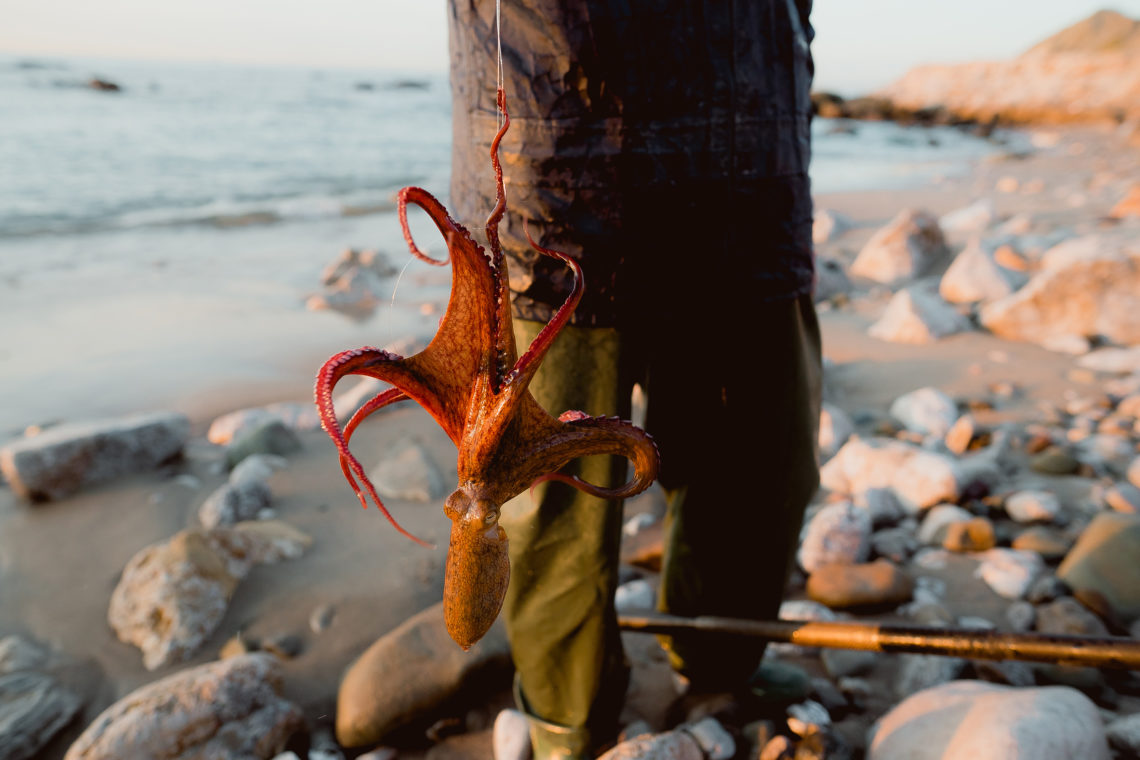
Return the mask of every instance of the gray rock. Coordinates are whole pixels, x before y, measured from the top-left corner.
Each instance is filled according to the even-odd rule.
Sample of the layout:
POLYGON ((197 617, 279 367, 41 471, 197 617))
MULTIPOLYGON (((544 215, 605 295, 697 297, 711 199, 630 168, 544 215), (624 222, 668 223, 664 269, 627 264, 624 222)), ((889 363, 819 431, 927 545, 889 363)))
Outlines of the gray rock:
POLYGON ((29 670, 0 674, 0 760, 26 760, 35 756, 75 716, 82 704, 81 699, 70 690, 60 686, 51 676, 29 670))
POLYGON ((1031 586, 1026 596, 1026 601, 1035 604, 1040 604, 1068 594, 1070 590, 1066 584, 1052 574, 1042 574, 1031 586))
POLYGON ((847 501, 824 506, 810 521, 805 528, 798 554, 800 566, 810 573, 825 565, 832 564, 852 564, 866 561, 870 548, 871 520, 867 511, 858 508, 847 501))
POLYGON ((283 750, 290 736, 304 727, 304 716, 296 706, 280 697, 283 675, 274 657, 252 653, 188 669, 142 687, 112 705, 94 720, 67 752, 64 760, 189 760, 203 757, 215 760, 243 760, 273 757, 283 750))
POLYGON ((651 611, 656 609, 656 593, 653 586, 647 579, 637 579, 618 586, 615 592, 614 603, 618 612, 628 612, 636 610, 651 611))
POLYGON ((234 485, 238 485, 248 482, 265 482, 272 476, 274 472, 282 470, 288 465, 288 461, 283 457, 269 454, 255 454, 245 458, 233 468, 229 475, 228 482, 234 485))
POLYGON ((876 438, 868 440, 852 437, 829 462, 821 468, 821 486, 837 493, 857 495, 875 487, 891 490, 905 509, 912 513, 941 502, 957 502, 960 488, 957 464, 950 457, 891 439, 876 438))
POLYGON ((818 257, 816 261, 816 280, 813 298, 817 303, 828 301, 838 296, 846 294, 852 290, 853 286, 842 264, 836 260, 823 257, 818 257))
POLYGON ((239 522, 255 519, 262 510, 268 508, 271 500, 271 492, 268 485, 261 480, 245 479, 236 484, 226 483, 213 492, 199 508, 198 519, 205 528, 212 528, 224 525, 232 525, 239 522))
POLYGON ((427 502, 437 499, 443 495, 445 490, 442 474, 421 445, 409 440, 404 440, 395 446, 384 458, 370 474, 378 493, 383 497, 408 501, 427 502))
POLYGON ((129 561, 112 595, 108 613, 108 622, 122 641, 136 645, 142 650, 144 665, 149 671, 182 660, 192 655, 217 626, 239 581, 253 565, 300 556, 312 539, 282 523, 255 522, 210 530, 185 530, 166 541, 144 548, 129 561))
POLYGON ((939 225, 943 230, 959 232, 981 232, 991 225, 996 219, 996 212, 992 201, 987 198, 981 198, 966 206, 947 213, 939 219, 939 225))
POLYGON ((994 548, 978 555, 981 562, 976 573, 994 592, 1008 599, 1019 599, 1024 597, 1033 582, 1044 569, 1043 559, 1036 553, 1004 548, 994 548))
POLYGON ((9 635, 0 640, 0 675, 20 671, 41 669, 49 662, 49 654, 37 644, 19 635, 9 635))
POLYGON ((829 209, 819 209, 814 213, 813 228, 813 243, 818 244, 826 243, 838 237, 855 225, 851 218, 839 212, 829 209))
POLYGON ((901 697, 906 697, 928 688, 952 681, 960 675, 965 668, 967 662, 961 658, 916 654, 905 654, 898 657, 899 667, 895 682, 895 693, 901 697))
POLYGON ((1036 620, 1036 609, 1031 602, 1024 600, 1016 600, 1007 607, 1005 613, 1006 620, 1014 631, 1029 631, 1034 627, 1036 620))
POLYGON ((1019 687, 1030 687, 1037 684, 1032 666, 1025 662, 1009 660, 1010 661, 975 661, 973 665, 975 672, 980 679, 993 683, 1002 684, 1019 687))
POLYGON ((685 726, 684 730, 696 740, 707 760, 728 760, 736 754, 736 744, 731 734, 713 717, 706 717, 696 722, 685 726))
POLYGON ((948 302, 958 304, 987 303, 1010 295, 1025 283, 1026 279, 1023 274, 1002 267, 994 259, 994 246, 975 239, 958 255, 940 280, 939 295, 948 302))
POLYGON ((1105 731, 1095 705, 1079 691, 1065 687, 1026 688, 1019 689, 973 681, 958 681, 926 690, 911 697, 895 707, 875 724, 868 736, 868 760, 912 760, 916 758, 935 758, 949 760, 1109 760, 1105 731))
POLYGON ((294 431, 278 418, 274 417, 266 421, 243 431, 233 439, 226 449, 226 465, 232 468, 251 455, 263 454, 285 456, 301 450, 301 443, 294 431))
POLYGON ((881 316, 868 330, 869 336, 888 342, 922 345, 932 343, 951 335, 972 329, 969 320, 935 294, 920 286, 914 286, 900 291, 894 295, 881 316))
POLYGON ((873 555, 886 558, 897 563, 904 563, 919 547, 919 543, 912 530, 904 527, 895 527, 876 531, 871 537, 871 546, 873 555))
POLYGON ((482 639, 465 652, 447 634, 441 602, 417 614, 377 640, 348 668, 342 680, 337 698, 336 737, 342 747, 357 747, 375 744, 386 735, 437 708, 476 677, 486 677, 496 670, 503 671, 509 667, 509 647, 501 616, 482 639))
POLYGON ((1078 359, 1077 364, 1081 367, 1099 372, 1119 374, 1126 374, 1140 372, 1140 345, 1127 348, 1116 348, 1108 347, 1098 349, 1087 354, 1078 359))
POLYGON ((821 651, 821 661, 828 675, 834 679, 865 674, 875 666, 879 659, 879 655, 874 652, 855 650, 825 649, 821 651))
POLYGON ((116 419, 58 425, 34 436, 17 440, 0 448, 0 470, 11 487, 21 497, 34 500, 62 498, 87 486, 110 481, 126 475, 147 470, 178 454, 189 437, 191 424, 185 415, 171 412, 134 415, 116 419))
POLYGON ((1050 603, 1039 606, 1036 611, 1037 615, 1036 628, 1040 633, 1096 637, 1109 637, 1109 632, 1102 621, 1073 597, 1062 597, 1050 603))
POLYGON ((944 437, 959 416, 956 404, 951 398, 937 388, 925 387, 900 396, 891 405, 890 414, 904 425, 905 429, 925 435, 944 437))
POLYGON ((320 633, 326 630, 332 623, 335 617, 335 608, 331 605, 321 605, 314 609, 309 618, 309 626, 313 633, 320 633))
POLYGON ((1109 723, 1106 728, 1106 734, 1111 747, 1124 757, 1140 757, 1140 713, 1135 713, 1120 718, 1109 723))
POLYGON ((1140 456, 1133 458, 1127 468, 1126 476, 1129 483, 1135 487, 1140 488, 1140 456))
POLYGON ((951 523, 960 522, 967 522, 973 519, 973 515, 965 509, 953 504, 939 504, 928 510, 918 530, 917 537, 921 543, 931 546, 937 546, 942 544, 948 527, 951 523))
POLYGON ((684 731, 669 731, 661 734, 643 735, 619 744, 601 756, 598 760, 703 760, 702 751, 696 740, 684 731))
POLYGON ((849 416, 841 409, 825 402, 822 406, 820 417, 819 444, 821 458, 825 460, 833 456, 855 431, 854 425, 849 416))
POLYGON ((1105 511, 1097 516, 1086 528, 1058 569, 1057 577, 1075 591, 1099 595, 1122 620, 1127 621, 1140 617, 1140 563, 1121 559, 1140 557, 1140 516, 1105 511))
POLYGON ((1007 498, 1004 503, 1004 508, 1011 518, 1018 522, 1026 523, 1039 521, 1046 522, 1054 520, 1061 511, 1061 504, 1056 495, 1050 492, 1035 490, 1026 490, 1014 493, 1007 498))
POLYGON ((851 266, 850 273, 854 276, 861 277, 885 284, 897 284, 911 280, 926 273, 946 255, 945 241, 937 219, 927 212, 911 210, 903 210, 889 224, 878 230, 861 250, 851 266))
POLYGON ((807 700, 801 703, 791 705, 787 708, 788 726, 792 732, 802 737, 817 732, 826 727, 831 725, 831 718, 827 710, 819 703, 812 700, 807 700))
POLYGON ((1140 513, 1140 489, 1130 483, 1118 483, 1107 491, 1105 495, 1105 501, 1108 506, 1121 513, 1134 514, 1140 513))
POLYGON ((1055 531, 1043 526, 1033 526, 1019 533, 1012 542, 1013 549, 1035 552, 1047 561, 1054 561, 1063 558, 1071 545, 1070 541, 1055 531))
POLYGON ((511 709, 506 709, 499 712, 495 720, 492 732, 492 747, 494 760, 530 760, 532 752, 528 719, 521 712, 511 709))

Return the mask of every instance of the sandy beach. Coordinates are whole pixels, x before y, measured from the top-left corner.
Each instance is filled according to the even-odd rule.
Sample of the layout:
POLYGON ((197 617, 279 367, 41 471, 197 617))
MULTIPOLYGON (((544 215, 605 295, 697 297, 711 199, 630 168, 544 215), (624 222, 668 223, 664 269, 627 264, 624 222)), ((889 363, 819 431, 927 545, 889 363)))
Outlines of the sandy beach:
MULTIPOLYGON (((377 638, 440 599, 448 524, 438 498, 422 503, 389 498, 388 506, 404 527, 442 547, 426 550, 399 536, 375 510, 362 511, 340 474, 333 447, 321 430, 298 431, 301 448, 268 481, 276 518, 312 537, 312 545, 297 559, 254 567, 236 588, 220 623, 190 658, 152 672, 144 668, 138 648, 119 641, 107 622, 109 597, 135 552, 198 524, 197 508, 226 479, 225 448, 205 440, 212 420, 227 412, 277 402, 309 402, 314 372, 325 358, 345 348, 427 339, 445 305, 449 272, 417 263, 407 269, 395 297, 366 322, 297 308, 297 293, 318 289, 317 274, 346 241, 380 247, 398 268, 405 265, 394 215, 332 221, 295 239, 291 252, 236 266, 226 250, 213 250, 186 273, 156 260, 145 273, 109 258, 81 272, 24 278, 9 272, 4 310, 19 317, 20 330, 7 332, 0 444, 21 437, 25 428, 160 409, 182 412, 191 419, 191 437, 181 458, 157 469, 87 488, 58 501, 27 503, 9 487, 0 488, 0 635, 21 634, 52 648, 64 661, 54 675, 83 698, 82 710, 37 757, 58 759, 96 715, 127 693, 164 675, 215 660, 224 644, 238 633, 258 641, 287 634, 300 639, 299 653, 284 662, 284 697, 299 706, 310 729, 328 734, 336 712, 336 690, 345 667, 377 638), (262 289, 240 309, 224 296, 227 288, 262 289), (92 314, 86 295, 115 293, 113 308, 92 314), (314 631, 309 618, 322 610, 332 618, 324 630, 314 631), (91 367, 71 360, 71 349, 97 357, 91 367)), ((854 277, 849 291, 819 303, 827 366, 826 401, 850 415, 861 436, 879 430, 896 398, 923 387, 937 388, 973 412, 979 428, 1030 428, 1075 399, 1102 396, 1114 376, 1079 368, 1075 356, 996 336, 978 326, 924 345, 882 341, 866 333, 885 311, 895 289, 854 277)), ((904 209, 925 209, 939 218, 984 199, 994 214, 980 229, 944 230, 952 255, 1016 216, 1027 220, 1024 237, 1056 234, 1058 240, 1139 223, 1107 219, 1140 174, 1140 151, 1110 129, 1072 127, 1031 130, 1036 148, 1024 153, 997 153, 973 163, 968 172, 901 189, 816 195, 816 212, 833 211, 850 220, 850 229, 818 245, 817 255, 847 268, 872 235, 904 209)), ((414 440, 426 453, 449 490, 455 478, 455 448, 425 412, 403 404, 362 428, 352 445, 368 467, 386 451, 414 440)), ((1009 602, 976 579, 970 555, 955 555, 945 567, 927 572, 946 582, 942 603, 955 617, 973 616, 1005 628, 1009 602)), ((643 719, 661 730, 671 681, 652 640, 628 636, 637 673, 624 720, 643 719)), ((438 756, 490 756, 490 720, 510 700, 506 689, 482 696, 467 724, 482 729, 460 749, 430 749, 438 756)), ((1089 519, 1082 507, 1104 483, 1104 472, 1045 479, 1066 506, 1070 525, 1089 519)), ((848 713, 845 732, 854 737, 896 701, 875 696, 848 713)), ((1116 716, 1140 712, 1140 692, 1134 677, 1113 691, 1116 716)), ((1023 468, 1002 483, 1003 492, 1042 481, 1017 457, 1023 468)), ((653 490, 626 505, 629 516, 658 509, 658 495, 653 490)), ((886 661, 865 676, 872 685, 891 681, 896 667, 886 661)), ((799 574, 788 598, 804 598, 805 575, 799 574)), ((791 658, 820 675, 819 657, 791 658)), ((402 747, 400 756, 417 757, 429 749, 423 745, 402 747)), ((231 245, 255 245, 253 228, 231 245)), ((896 611, 877 619, 907 619, 896 611)), ((1135 450, 1140 428, 1127 439, 1135 450)), ((924 276, 937 283, 940 269, 924 276)))

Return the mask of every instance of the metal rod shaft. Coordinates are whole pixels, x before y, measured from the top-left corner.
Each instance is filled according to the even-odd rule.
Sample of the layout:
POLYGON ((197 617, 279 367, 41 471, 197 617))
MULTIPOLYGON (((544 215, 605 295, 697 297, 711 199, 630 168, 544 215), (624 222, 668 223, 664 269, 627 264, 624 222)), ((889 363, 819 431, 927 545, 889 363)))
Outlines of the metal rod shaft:
POLYGON ((625 630, 648 633, 675 634, 690 631, 738 635, 760 638, 775 642, 786 642, 804 646, 900 653, 916 653, 990 660, 1021 660, 1106 668, 1140 670, 1140 641, 1126 638, 1089 638, 1074 636, 887 625, 874 623, 829 622, 759 621, 707 616, 690 618, 656 613, 638 613, 619 615, 619 627, 625 630))

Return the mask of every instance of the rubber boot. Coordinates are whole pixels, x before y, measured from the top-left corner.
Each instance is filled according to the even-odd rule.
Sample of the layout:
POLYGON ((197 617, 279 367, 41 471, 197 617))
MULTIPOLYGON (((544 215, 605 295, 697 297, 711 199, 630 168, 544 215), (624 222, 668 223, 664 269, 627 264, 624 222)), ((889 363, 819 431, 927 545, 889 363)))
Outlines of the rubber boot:
POLYGON ((572 728, 541 719, 532 713, 521 690, 519 679, 516 674, 514 681, 514 697, 517 709, 528 719, 533 760, 590 760, 593 756, 590 730, 583 728, 572 728))

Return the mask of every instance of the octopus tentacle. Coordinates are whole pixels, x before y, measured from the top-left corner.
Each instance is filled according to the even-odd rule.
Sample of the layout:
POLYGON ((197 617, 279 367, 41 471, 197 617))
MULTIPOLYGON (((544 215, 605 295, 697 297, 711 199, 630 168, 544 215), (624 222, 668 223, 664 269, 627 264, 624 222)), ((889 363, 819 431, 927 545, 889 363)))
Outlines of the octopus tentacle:
POLYGON ((427 213, 446 238, 453 234, 460 234, 463 229, 450 215, 442 203, 427 191, 419 187, 409 186, 401 189, 397 195, 397 211, 403 235, 413 256, 432 265, 443 266, 447 264, 450 258, 436 259, 423 252, 414 242, 407 219, 407 206, 409 202, 419 206, 427 213))
MULTIPOLYGON (((409 398, 400 388, 390 388, 378 394, 356 411, 343 429, 343 435, 346 448, 350 442, 355 429, 371 414, 389 405, 409 398)), ((348 459, 343 455, 339 456, 342 472, 365 509, 369 506, 365 496, 355 479, 348 459)), ((389 520, 395 522, 381 503, 380 508, 387 515, 389 520)), ((372 496, 379 502, 379 498, 372 496)))
POLYGON ((490 259, 495 291, 495 315, 492 338, 496 353, 492 378, 492 388, 497 394, 507 381, 508 365, 513 358, 513 347, 510 323, 510 301, 508 279, 505 275, 504 259, 499 234, 499 226, 505 214, 506 200, 504 177, 499 154, 499 147, 510 125, 510 118, 506 105, 505 92, 498 87, 496 102, 498 109, 503 117, 503 121, 490 146, 490 154, 496 185, 496 203, 485 224, 485 231, 490 252, 490 259))
MULTIPOLYGON (((363 374, 381 379, 396 385, 396 373, 384 372, 378 368, 386 364, 390 367, 403 359, 398 356, 372 346, 343 352, 329 359, 318 373, 315 388, 315 398, 322 426, 333 441, 340 456, 342 469, 346 469, 346 476, 356 475, 348 478, 363 506, 367 507, 367 501, 357 485, 358 480, 380 510, 399 533, 424 546, 431 547, 431 544, 413 535, 400 526, 387 510, 359 461, 349 450, 348 442, 336 416, 332 400, 332 390, 340 379, 349 374, 363 374)), ((382 393, 377 398, 385 398, 384 405, 397 401, 397 394, 382 393)), ((374 399, 360 411, 373 407, 367 413, 379 408, 380 404, 372 406, 378 399, 374 399)), ((407 392, 397 386, 394 390, 406 396, 407 392)), ((350 422, 363 419, 358 412, 350 422)))

